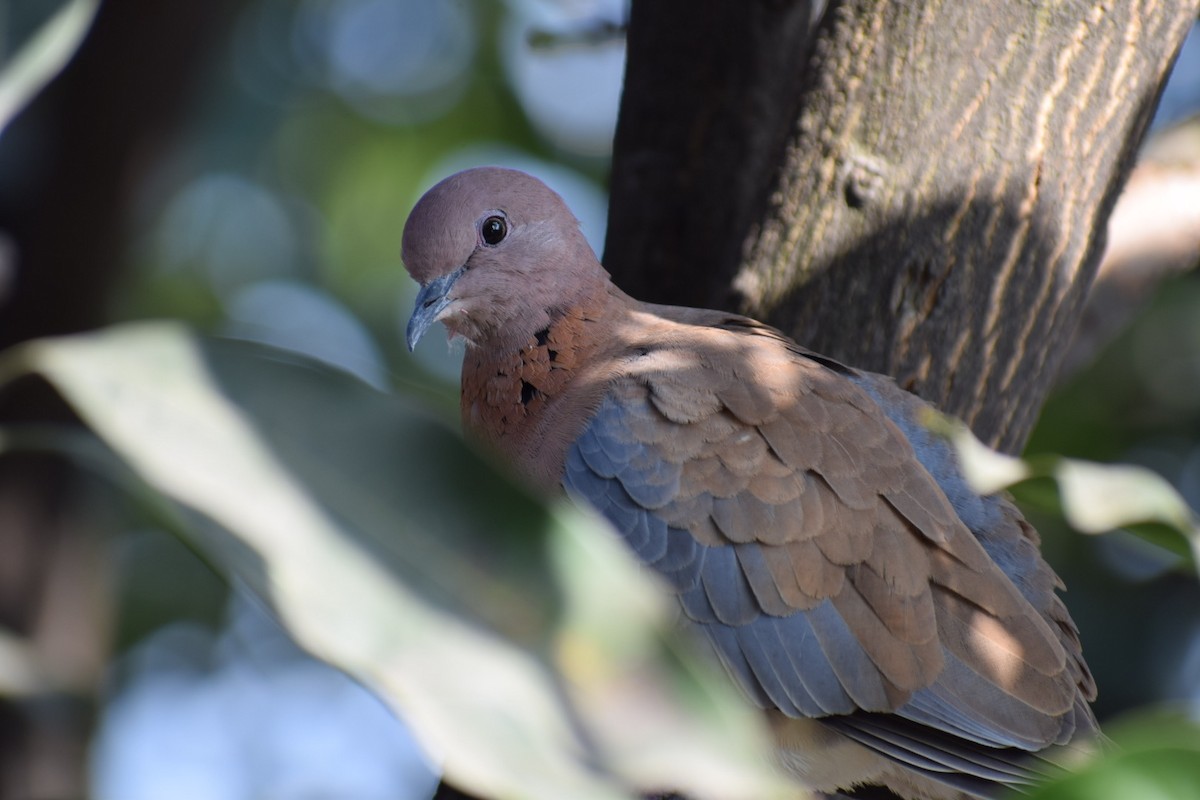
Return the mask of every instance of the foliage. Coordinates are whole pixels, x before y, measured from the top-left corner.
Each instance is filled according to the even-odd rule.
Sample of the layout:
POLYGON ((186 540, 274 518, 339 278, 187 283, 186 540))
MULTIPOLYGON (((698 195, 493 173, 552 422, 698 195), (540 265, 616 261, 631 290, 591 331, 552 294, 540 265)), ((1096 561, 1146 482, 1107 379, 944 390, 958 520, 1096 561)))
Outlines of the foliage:
POLYGON ((0 71, 0 134, 14 116, 58 73, 73 54, 86 33, 99 6, 99 0, 73 0, 64 4, 54 16, 0 71))
POLYGON ((180 530, 230 578, 243 582, 271 605, 299 644, 372 686, 409 721, 454 781, 489 796, 608 798, 626 796, 630 789, 680 788, 697 797, 771 797, 776 783, 760 756, 768 747, 759 723, 724 680, 673 631, 663 592, 597 519, 564 502, 539 500, 491 467, 443 425, 398 398, 380 393, 342 372, 262 346, 196 338, 177 325, 144 323, 81 337, 34 342, 8 355, 2 366, 7 379, 34 370, 52 381, 97 434, 150 487, 178 505, 180 530))
POLYGON ((1113 746, 1105 753, 1068 774, 1059 777, 1023 796, 1038 800, 1195 800, 1200 797, 1200 728, 1195 721, 1179 713, 1158 712, 1140 714, 1112 725, 1108 730, 1113 746))
POLYGON ((957 448, 966 478, 976 492, 986 495, 1009 489, 1025 482, 1046 479, 1052 480, 1058 489, 1052 501, 1065 520, 1077 531, 1091 534, 1106 533, 1119 528, 1134 527, 1156 542, 1172 546, 1184 556, 1190 555, 1193 565, 1200 565, 1200 522, 1188 503, 1170 483, 1153 471, 1137 465, 1109 465, 1049 455, 1035 456, 1025 460, 998 453, 979 442, 965 425, 931 412, 928 424, 948 436, 957 448), (1159 535, 1158 526, 1164 526, 1177 534, 1174 542, 1159 535))

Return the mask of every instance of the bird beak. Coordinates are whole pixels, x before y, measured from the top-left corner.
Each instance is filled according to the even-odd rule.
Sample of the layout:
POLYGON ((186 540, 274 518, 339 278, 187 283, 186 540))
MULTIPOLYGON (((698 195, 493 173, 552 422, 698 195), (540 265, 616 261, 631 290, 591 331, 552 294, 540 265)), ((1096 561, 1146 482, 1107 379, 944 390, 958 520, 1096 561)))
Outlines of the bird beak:
POLYGON ((437 320, 439 315, 450 303, 449 293, 455 282, 465 272, 465 267, 460 267, 450 273, 430 281, 422 286, 416 298, 412 315, 407 326, 406 339, 409 350, 412 351, 429 327, 437 320))

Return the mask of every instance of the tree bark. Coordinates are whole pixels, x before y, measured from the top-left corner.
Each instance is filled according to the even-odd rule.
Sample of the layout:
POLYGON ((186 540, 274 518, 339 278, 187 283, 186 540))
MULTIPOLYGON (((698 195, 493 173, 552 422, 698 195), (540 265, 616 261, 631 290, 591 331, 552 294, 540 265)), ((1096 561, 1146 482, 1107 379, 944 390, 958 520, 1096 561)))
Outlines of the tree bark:
POLYGON ((614 146, 609 223, 604 261, 623 288, 641 299, 692 306, 736 307, 737 303, 730 284, 750 228, 757 224, 798 111, 805 61, 823 4, 818 0, 731 3, 720 0, 658 0, 632 3, 627 36, 627 70, 614 146))
POLYGON ((730 23, 713 3, 634 3, 627 76, 614 160, 607 262, 619 284, 647 299, 736 309, 778 325, 803 344, 857 366, 885 373, 964 420, 987 442, 1013 452, 1024 443, 1069 341, 1104 247, 1105 226, 1175 55, 1198 9, 1194 1, 979 3, 831 2, 810 39, 780 24, 750 31, 778 56, 778 65, 791 64, 798 86, 781 77, 766 81, 751 108, 789 109, 787 134, 779 139, 731 127, 739 149, 707 131, 704 103, 666 104, 658 121, 639 84, 654 84, 659 61, 681 59, 679 70, 702 69, 712 58, 706 42, 724 40, 730 23), (636 26, 663 26, 688 13, 690 34, 674 53, 647 54, 636 26), (682 168, 661 156, 672 150, 683 152, 682 171, 692 182, 659 174, 682 168), (668 128, 683 134, 671 146, 660 133, 668 128), (757 183, 759 190, 728 191, 742 181, 757 183), (671 297, 667 292, 685 283, 689 289, 671 297), (682 194, 662 192, 673 181, 682 194), (675 278, 647 278, 658 270, 675 278))

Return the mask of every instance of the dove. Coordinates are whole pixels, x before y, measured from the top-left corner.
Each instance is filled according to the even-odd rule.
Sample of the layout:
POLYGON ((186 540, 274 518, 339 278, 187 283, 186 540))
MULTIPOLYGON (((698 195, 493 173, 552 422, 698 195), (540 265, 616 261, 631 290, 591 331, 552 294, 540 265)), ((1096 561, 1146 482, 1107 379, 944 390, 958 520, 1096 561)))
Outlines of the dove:
POLYGON ((619 289, 596 258, 566 203, 542 182, 523 172, 489 166, 460 172, 435 185, 415 205, 403 230, 401 259, 420 287, 406 334, 410 350, 435 322, 466 344, 460 385, 463 428, 533 483, 594 507, 679 600, 682 624, 698 632, 774 732, 778 763, 803 786, 826 793, 879 785, 908 800, 987 798, 1034 781, 1051 767, 1053 753, 1099 735, 1090 704, 1097 690, 1083 655, 1078 631, 1058 593, 1063 584, 1040 554, 1038 534, 1005 495, 978 496, 965 482, 953 447, 922 424, 929 405, 886 378, 809 351, 774 328, 735 313, 640 303, 619 289))

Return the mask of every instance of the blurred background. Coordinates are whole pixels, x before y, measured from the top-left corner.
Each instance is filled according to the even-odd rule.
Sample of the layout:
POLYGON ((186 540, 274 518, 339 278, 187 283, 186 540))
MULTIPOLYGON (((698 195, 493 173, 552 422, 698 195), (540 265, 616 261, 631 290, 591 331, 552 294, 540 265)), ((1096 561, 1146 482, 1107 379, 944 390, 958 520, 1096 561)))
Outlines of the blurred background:
MULTIPOLYGON (((214 334, 255 340, 305 352, 382 389, 413 393, 454 419, 458 353, 435 333, 411 356, 403 350, 403 330, 415 291, 398 258, 404 216, 425 189, 452 171, 489 162, 537 173, 566 198, 598 252, 604 239, 607 170, 621 87, 626 0, 211 0, 205 3, 114 0, 102 4, 79 51, 58 78, 0 136, 0 345, 140 318, 175 318, 214 334)), ((0 472, 0 798, 425 798, 433 795, 437 768, 381 703, 341 674, 302 655, 253 601, 225 585, 193 552, 110 485, 45 459, 7 454, 0 472)), ((1145 464, 1168 477, 1200 508, 1200 278, 1187 274, 1173 279, 1096 360, 1064 380, 1028 450, 1145 464)), ((1124 533, 1084 538, 1034 510, 1049 559, 1063 576, 1101 692, 1097 710, 1103 720, 1150 704, 1182 704, 1200 716, 1200 586, 1180 555, 1124 533)), ((1157 130, 1200 112, 1200 34, 1193 32, 1160 108, 1157 130)), ((0 61, 9 61, 60 8, 43 0, 0 0, 0 61)), ((67 414, 46 388, 26 380, 0 398, 5 420, 53 421, 67 414)))

